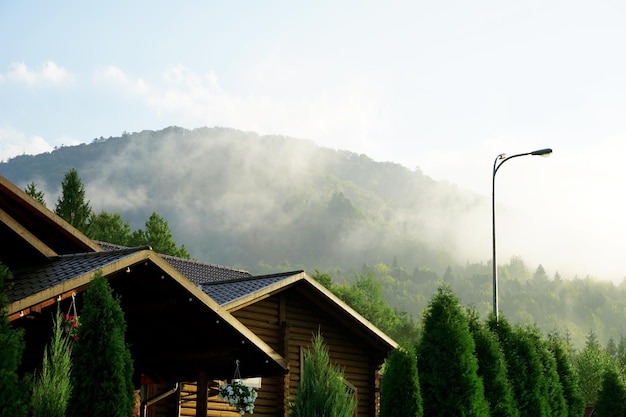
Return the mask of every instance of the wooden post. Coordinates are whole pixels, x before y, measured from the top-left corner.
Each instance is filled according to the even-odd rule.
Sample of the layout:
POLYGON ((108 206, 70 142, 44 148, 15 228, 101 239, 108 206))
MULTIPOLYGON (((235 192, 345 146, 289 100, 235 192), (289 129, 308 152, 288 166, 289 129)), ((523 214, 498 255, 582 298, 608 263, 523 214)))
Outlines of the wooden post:
MULTIPOLYGON (((280 293, 279 300, 279 318, 281 338, 280 349, 279 351, 287 361, 289 368, 289 324, 287 320, 287 301, 284 293, 280 293)), ((279 400, 277 406, 278 416, 287 416, 287 411, 285 405, 289 397, 290 377, 288 372, 280 378, 282 381, 282 393, 279 391, 279 400)))
POLYGON ((198 374, 197 389, 196 413, 196 417, 207 417, 208 390, 208 377, 206 372, 203 371, 198 374))

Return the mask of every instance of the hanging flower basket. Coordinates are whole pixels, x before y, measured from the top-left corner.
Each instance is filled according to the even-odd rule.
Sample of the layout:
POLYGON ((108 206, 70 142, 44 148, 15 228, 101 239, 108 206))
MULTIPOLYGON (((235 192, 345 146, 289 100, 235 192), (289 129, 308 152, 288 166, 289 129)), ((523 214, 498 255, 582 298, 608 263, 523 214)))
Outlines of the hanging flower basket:
POLYGON ((72 339, 76 341, 79 337, 78 334, 79 318, 76 307, 75 293, 73 293, 70 307, 68 313, 65 315, 63 323, 63 328, 66 334, 72 339))
POLYGON ((218 393, 218 398, 226 401, 242 415, 246 413, 253 414, 254 404, 257 397, 257 392, 253 387, 246 385, 242 382, 239 367, 239 360, 235 360, 236 367, 234 376, 230 384, 226 383, 219 386, 218 393))
POLYGON ((242 416, 246 413, 253 414, 254 404, 257 397, 257 393, 255 389, 245 385, 238 380, 232 380, 230 384, 227 383, 220 385, 219 389, 218 398, 226 401, 238 411, 242 416))
POLYGON ((64 318, 63 326, 64 330, 68 336, 74 340, 78 340, 78 316, 66 314, 64 318))

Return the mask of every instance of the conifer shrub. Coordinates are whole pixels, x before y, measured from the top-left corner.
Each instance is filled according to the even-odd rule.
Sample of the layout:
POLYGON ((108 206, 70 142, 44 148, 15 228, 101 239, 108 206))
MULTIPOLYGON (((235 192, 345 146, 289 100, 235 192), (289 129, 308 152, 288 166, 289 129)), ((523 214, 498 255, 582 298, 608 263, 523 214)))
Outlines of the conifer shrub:
POLYGON ((313 337, 311 348, 304 353, 303 373, 299 382, 295 400, 290 409, 290 417, 352 417, 356 407, 356 398, 345 388, 343 372, 331 363, 328 350, 320 333, 313 337))
POLYGON ((485 323, 480 321, 477 313, 472 312, 469 317, 470 330, 475 343, 476 348, 475 352, 478 362, 478 375, 482 378, 484 386, 485 396, 489 404, 490 412, 490 417, 519 417, 520 415, 508 377, 504 355, 497 338, 495 334, 491 332, 485 323))
POLYGON ((380 417, 423 417, 423 411, 420 389, 416 357, 414 351, 400 348, 394 350, 388 355, 384 369, 384 376, 381 384, 380 417))
POLYGON ((609 368, 604 372, 602 379, 602 387, 598 394, 598 399, 595 405, 594 417, 622 417, 626 416, 626 389, 622 380, 614 368, 609 368))
POLYGON ((65 417, 71 391, 71 352, 73 340, 63 331, 63 318, 58 308, 53 321, 53 330, 51 342, 44 348, 42 367, 34 382, 32 399, 33 417, 65 417))
POLYGON ((550 417, 550 407, 547 396, 547 387, 544 375, 543 365, 535 344, 534 336, 526 329, 519 327, 513 328, 505 317, 501 316, 497 324, 493 318, 489 321, 489 326, 496 334, 504 352, 509 378, 521 416, 550 417))
POLYGON ((585 403, 579 390, 577 376, 567 354, 567 350, 564 342, 558 336, 553 335, 548 338, 548 345, 555 358, 557 367, 557 371, 563 390, 563 394, 567 408, 567 413, 568 417, 579 417, 584 414, 585 407, 585 403))
POLYGON ((135 402, 132 379, 132 362, 125 341, 126 326, 119 299, 114 298, 111 287, 99 271, 84 294, 78 338, 73 356, 72 383, 73 387, 68 412, 69 417, 132 417, 135 402))
POLYGON ((477 373, 478 363, 474 354, 475 346, 469 328, 468 321, 458 299, 449 287, 440 287, 437 294, 432 299, 424 316, 422 338, 417 349, 417 360, 424 413, 425 416, 464 416, 469 417, 489 415, 489 407, 484 395, 483 384, 477 373))

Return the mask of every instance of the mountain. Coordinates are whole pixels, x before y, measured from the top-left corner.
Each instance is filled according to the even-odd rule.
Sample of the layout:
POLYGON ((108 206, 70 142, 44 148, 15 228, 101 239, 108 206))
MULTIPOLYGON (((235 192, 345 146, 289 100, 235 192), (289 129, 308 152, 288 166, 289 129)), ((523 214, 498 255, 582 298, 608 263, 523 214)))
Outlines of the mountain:
POLYGON ((120 137, 96 138, 91 143, 59 148, 46 154, 18 156, 0 164, 0 174, 22 187, 33 180, 45 194, 49 207, 54 207, 63 176, 71 168, 76 168, 85 185, 87 197, 95 211, 119 212, 135 228, 140 228, 152 212, 156 211, 168 221, 177 243, 184 243, 194 258, 214 263, 252 267, 259 264, 292 265, 310 270, 332 267, 350 268, 385 263, 399 262, 408 268, 429 268, 442 273, 450 263, 467 260, 469 255, 460 250, 461 242, 471 242, 470 225, 489 211, 486 199, 448 183, 435 181, 417 170, 412 171, 396 163, 374 161, 365 155, 319 147, 311 141, 280 136, 266 136, 225 128, 204 128, 189 130, 178 127, 170 127, 159 131, 125 132, 120 137))
MULTIPOLYGON (((92 143, 60 148, 42 155, 22 155, 0 164, 0 173, 22 188, 32 181, 44 192, 48 207, 53 208, 61 190, 61 182, 68 169, 77 168, 93 210, 119 213, 136 229, 141 228, 154 210, 168 221, 175 241, 187 247, 192 257, 203 261, 247 269, 256 274, 303 268, 310 273, 330 273, 336 282, 352 281, 356 277, 372 276, 380 284, 388 305, 418 319, 440 284, 450 285, 464 303, 484 316, 491 312, 492 284, 490 264, 483 261, 490 258, 490 200, 449 183, 435 181, 422 173, 391 162, 377 162, 364 155, 320 147, 310 141, 280 136, 264 136, 228 128, 202 128, 193 130, 171 127, 162 130, 125 133, 118 137, 93 139, 92 143)), ((499 265, 501 311, 512 323, 537 324, 543 332, 558 332, 582 348, 591 328, 600 341, 622 341, 626 307, 626 281, 619 285, 586 277, 549 277, 541 265, 526 266, 521 258, 516 257, 499 265)))

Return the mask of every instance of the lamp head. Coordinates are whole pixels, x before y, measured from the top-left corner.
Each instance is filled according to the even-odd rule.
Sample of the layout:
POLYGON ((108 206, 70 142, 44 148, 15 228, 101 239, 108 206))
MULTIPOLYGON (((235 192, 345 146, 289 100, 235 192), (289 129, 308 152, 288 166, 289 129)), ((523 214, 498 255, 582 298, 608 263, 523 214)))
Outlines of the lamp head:
POLYGON ((534 155, 536 155, 544 157, 547 157, 551 155, 552 153, 552 149, 550 148, 544 148, 546 149, 542 149, 534 151, 529 154, 534 155))

